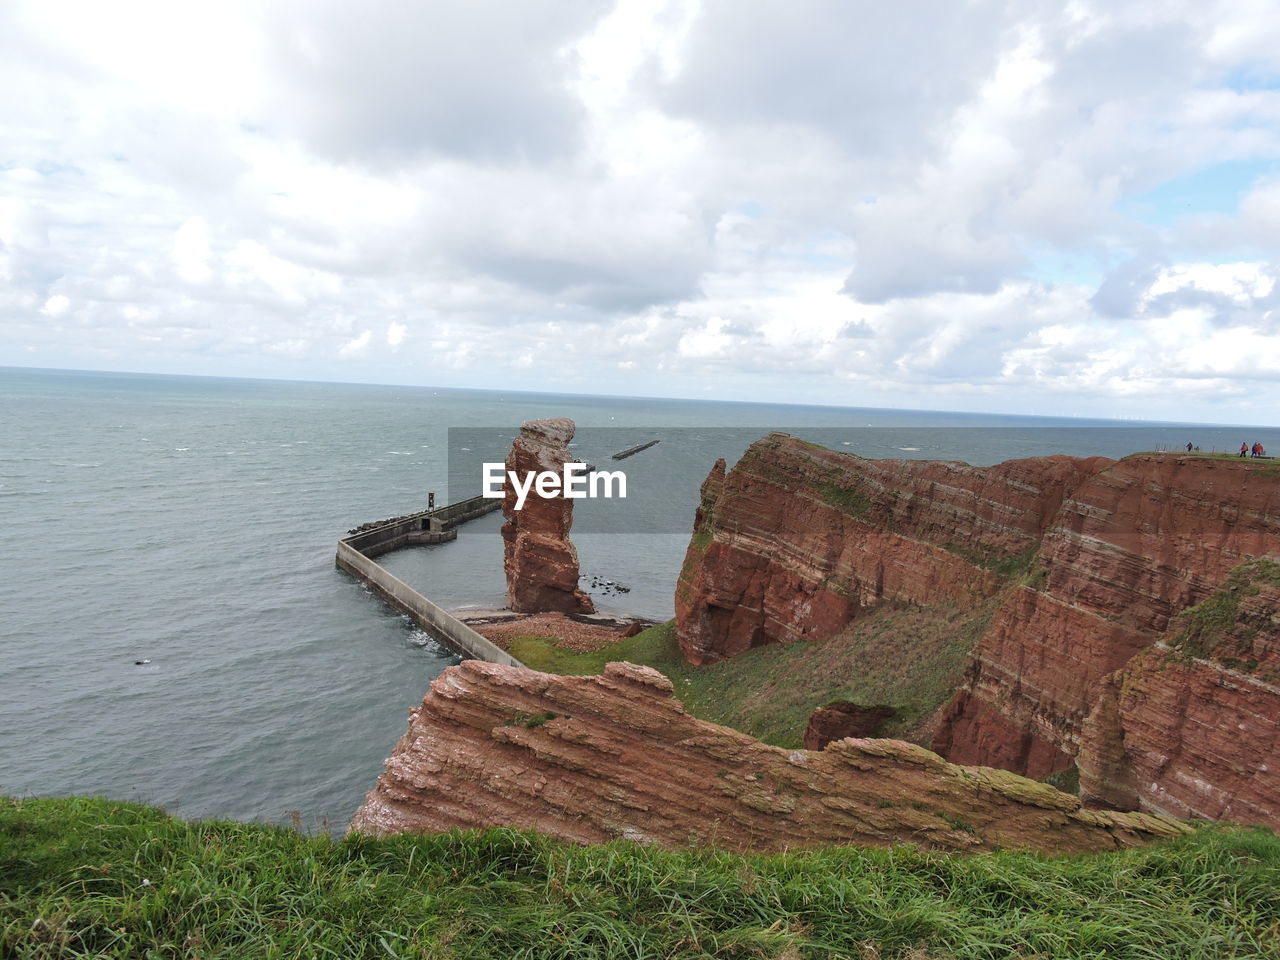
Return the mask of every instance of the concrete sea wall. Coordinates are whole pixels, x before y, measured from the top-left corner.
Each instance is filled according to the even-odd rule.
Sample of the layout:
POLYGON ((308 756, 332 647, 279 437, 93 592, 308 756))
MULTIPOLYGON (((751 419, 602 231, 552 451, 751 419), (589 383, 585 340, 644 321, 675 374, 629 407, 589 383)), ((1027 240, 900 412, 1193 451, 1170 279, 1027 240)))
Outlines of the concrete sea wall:
POLYGON ((467 658, 514 666, 523 666, 520 662, 376 563, 373 558, 404 546, 447 542, 457 537, 456 526, 500 508, 502 501, 481 497, 473 498, 397 519, 339 540, 335 561, 336 566, 365 583, 375 593, 392 606, 404 613, 454 651, 467 658))

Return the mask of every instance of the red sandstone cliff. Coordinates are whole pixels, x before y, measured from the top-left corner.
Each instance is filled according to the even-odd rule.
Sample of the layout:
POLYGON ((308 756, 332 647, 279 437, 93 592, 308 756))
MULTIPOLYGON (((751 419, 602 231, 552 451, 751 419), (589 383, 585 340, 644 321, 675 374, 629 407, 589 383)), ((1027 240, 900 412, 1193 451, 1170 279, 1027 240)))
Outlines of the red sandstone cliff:
MULTIPOLYGON (((1121 460, 1082 483, 1062 506, 1044 538, 1033 583, 1013 587, 975 651, 965 686, 951 705, 934 746, 956 762, 993 764, 1037 777, 1069 767, 1079 749, 1082 723, 1095 705, 1104 679, 1159 640, 1175 614, 1208 598, 1243 560, 1280 551, 1280 481, 1263 465, 1194 457, 1143 455, 1121 460)), ((1223 758, 1226 764, 1250 765, 1251 753, 1241 748, 1223 758)), ((1280 817, 1280 777, 1271 776, 1276 814, 1280 817)))
POLYGON ((1179 834, 1188 828, 1176 821, 1142 814, 1088 811, 1074 797, 1002 771, 954 766, 919 746, 892 740, 842 740, 819 752, 781 749, 687 715, 666 678, 650 668, 614 662, 598 677, 566 677, 469 660, 444 672, 434 682, 352 823, 352 831, 380 834, 508 825, 533 829, 587 844, 621 837, 672 846, 703 842, 729 848, 768 851, 843 843, 880 844, 908 841, 939 848, 977 851, 998 845, 1054 852, 1107 850, 1179 834))
POLYGON ((1173 619, 1163 637, 1105 680, 1082 728, 1079 764, 1082 793, 1086 801, 1122 809, 1144 808, 1180 816, 1275 824, 1280 822, 1277 782, 1280 777, 1280 562, 1254 559, 1239 566, 1209 598, 1173 619))
MULTIPOLYGON (((508 479, 503 504, 504 567, 507 581, 507 603, 511 610, 524 613, 561 612, 594 612, 592 601, 578 586, 579 570, 577 553, 568 536, 572 523, 572 500, 561 496, 542 498, 531 488, 521 510, 516 510, 517 495, 508 479)), ((524 422, 506 460, 506 470, 516 472, 519 477, 545 471, 561 474, 575 430, 575 423, 566 417, 524 422)))
POLYGON ((987 469, 956 462, 864 459, 821 448, 779 433, 753 444, 727 476, 720 460, 704 484, 697 524, 678 583, 675 602, 679 642, 686 657, 695 664, 713 662, 762 644, 829 637, 863 607, 884 600, 918 603, 967 602, 972 595, 991 596, 1005 584, 998 570, 1016 565, 1034 552, 1063 499, 1079 482, 1111 461, 1057 457, 1010 461, 987 469))
POLYGON ((676 591, 677 627, 681 648, 693 663, 712 662, 761 644, 830 637, 862 607, 878 601, 970 605, 976 598, 999 596, 999 608, 972 655, 963 685, 948 708, 932 746, 952 761, 997 766, 1038 777, 1067 768, 1079 751, 1086 717, 1094 712, 1096 796, 1156 811, 1231 810, 1231 805, 1170 800, 1171 780, 1201 780, 1222 791, 1241 778, 1253 783, 1249 814, 1280 825, 1280 769, 1260 759, 1275 741, 1231 743, 1202 724, 1167 719, 1144 734, 1143 703, 1194 703, 1185 687, 1199 683, 1207 710, 1219 710, 1218 726, 1262 732, 1280 715, 1268 695, 1245 683, 1249 696, 1230 694, 1222 665, 1206 661, 1159 690, 1113 676, 1130 664, 1144 677, 1138 656, 1159 643, 1175 614, 1210 597, 1242 560, 1280 552, 1280 479, 1268 464, 1166 455, 1138 455, 1119 461, 1054 457, 1011 461, 987 468, 930 461, 868 460, 815 447, 782 435, 771 435, 753 446, 731 472, 718 465, 704 486, 699 518, 676 591), (1177 725, 1178 762, 1156 760, 1158 740, 1177 725), (1261 708, 1268 719, 1258 728, 1248 714, 1261 708), (1147 776, 1159 766, 1169 776, 1147 776))

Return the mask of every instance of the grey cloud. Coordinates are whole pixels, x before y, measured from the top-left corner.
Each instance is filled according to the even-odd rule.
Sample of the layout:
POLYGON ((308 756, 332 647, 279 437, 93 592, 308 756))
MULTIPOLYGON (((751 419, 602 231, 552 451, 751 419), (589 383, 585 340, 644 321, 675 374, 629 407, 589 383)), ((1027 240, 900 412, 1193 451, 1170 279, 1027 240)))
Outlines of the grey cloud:
POLYGON ((1133 309, 1132 316, 1165 317, 1179 310, 1196 309, 1208 311, 1208 320, 1217 327, 1248 327, 1273 336, 1280 324, 1280 285, 1277 281, 1280 268, 1272 264, 1262 270, 1265 275, 1269 275, 1272 285, 1269 291, 1261 296, 1249 294, 1235 296, 1215 290, 1208 290, 1189 283, 1151 297, 1133 309))
MULTIPOLYGON (((1054 103, 1068 105, 1083 115, 1107 103, 1150 98, 1166 103, 1171 92, 1183 90, 1204 68, 1197 42, 1196 28, 1187 22, 1153 22, 1145 18, 1135 23, 1120 22, 1066 44, 1061 33, 1055 34, 1057 67, 1048 82, 1054 103)), ((1117 21, 1124 17, 1124 11, 1117 9, 1117 21)))
POLYGON ((331 157, 395 165, 424 152, 483 162, 537 162, 573 154, 581 143, 581 109, 570 87, 573 65, 558 55, 566 44, 586 31, 608 9, 602 0, 561 4, 552 0, 462 0, 421 4, 384 0, 355 4, 340 0, 294 3, 272 18, 270 28, 280 94, 278 111, 314 148, 331 157))
POLYGON ((517 286, 538 297, 592 307, 610 313, 630 311, 697 295, 699 281, 710 262, 714 220, 691 198, 649 181, 631 183, 589 173, 568 177, 545 171, 516 178, 464 177, 456 181, 450 196, 428 205, 419 239, 423 253, 447 262, 464 272, 477 272, 517 286))
MULTIPOLYGON (((854 208, 850 230, 858 240, 858 255, 844 287, 846 293, 873 304, 943 292, 990 293, 1023 276, 1029 264, 1023 250, 1035 245, 1078 250, 1114 244, 1133 247, 1152 243, 1151 229, 1119 218, 1113 206, 1128 190, 1152 185, 1193 168, 1215 138, 1167 121, 1167 113, 1179 111, 1205 69, 1193 26, 1143 15, 1114 13, 1105 28, 1083 33, 1042 4, 1006 8, 1003 23, 968 23, 956 34, 973 46, 966 29, 987 29, 979 78, 994 83, 996 61, 1015 47, 1019 37, 1039 37, 1040 46, 1032 45, 1046 69, 1040 86, 1024 102, 1012 97, 990 117, 954 109, 937 126, 991 145, 990 163, 970 146, 932 159, 923 147, 914 152, 918 176, 884 189, 870 208, 854 208)), ((1101 310, 1112 310, 1118 292, 1113 284, 1098 299, 1101 310)))
POLYGON ((1151 316, 1166 316, 1180 309, 1205 308, 1212 311, 1211 320, 1220 327, 1255 317, 1255 310, 1220 292, 1204 290, 1191 286, 1160 294, 1147 301, 1142 312, 1151 316))
POLYGON ((655 303, 676 300, 690 293, 697 277, 697 271, 679 270, 669 273, 649 272, 639 265, 593 263, 583 259, 560 259, 530 251, 473 258, 468 261, 469 267, 550 298, 576 304, 585 304, 608 312, 641 310, 655 303))
POLYGON ((865 339, 874 337, 876 333, 873 327, 864 320, 847 322, 838 332, 839 338, 856 339, 865 339))
POLYGON ((748 125, 813 126, 836 138, 849 151, 898 155, 920 150, 957 106, 969 98, 989 70, 1000 36, 1001 5, 987 2, 936 3, 914 0, 893 4, 857 4, 831 0, 797 0, 786 5, 763 0, 707 0, 690 34, 682 71, 659 91, 666 108, 712 125, 748 125))
POLYGON ((728 335, 744 341, 752 340, 757 341, 763 340, 763 334, 757 327, 750 322, 743 320, 732 320, 723 327, 721 332, 728 335))
POLYGON ((949 239, 911 222, 892 223, 884 222, 879 230, 864 230, 865 242, 859 244, 855 267, 845 281, 842 291, 864 303, 880 304, 899 298, 919 297, 940 292, 994 293, 1011 274, 1019 270, 1026 263, 1011 239, 1005 236, 995 236, 979 239, 957 229, 949 239))
POLYGON ((1090 302, 1094 310, 1100 315, 1109 319, 1126 319, 1134 316, 1145 293, 1162 269, 1163 263, 1144 258, 1133 258, 1122 264, 1107 275, 1094 294, 1090 302))

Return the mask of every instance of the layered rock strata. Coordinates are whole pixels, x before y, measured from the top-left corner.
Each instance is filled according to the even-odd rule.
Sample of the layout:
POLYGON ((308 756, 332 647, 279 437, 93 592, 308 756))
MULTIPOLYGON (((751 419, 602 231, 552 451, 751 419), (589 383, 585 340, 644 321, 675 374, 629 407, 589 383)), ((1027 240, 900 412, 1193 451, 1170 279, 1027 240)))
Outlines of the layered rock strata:
POLYGON ((877 602, 971 605, 977 598, 998 597, 998 609, 973 652, 960 689, 946 710, 932 746, 953 762, 1001 767, 1038 778, 1068 768, 1079 752, 1086 718, 1092 713, 1096 796, 1147 809, 1181 812, 1233 809, 1227 804, 1178 798, 1169 778, 1230 790, 1243 770, 1259 796, 1237 808, 1280 824, 1280 768, 1254 762, 1277 710, 1252 675, 1246 683, 1210 657, 1159 692, 1138 683, 1149 661, 1136 658, 1159 645, 1175 615, 1215 594, 1237 566, 1251 558, 1280 554, 1280 471, 1269 464, 1178 455, 1136 455, 1122 459, 1053 457, 1011 461, 986 468, 932 461, 866 460, 774 434, 752 446, 731 472, 718 463, 707 481, 675 601, 680 647, 693 663, 709 663, 765 643, 826 638, 864 607, 877 602), (1140 734, 1142 705, 1173 697, 1189 709, 1197 699, 1186 690, 1194 682, 1203 687, 1204 710, 1221 712, 1213 727, 1234 727, 1262 740, 1232 744, 1204 722, 1153 722, 1164 734, 1140 734), (1180 760, 1165 763, 1158 738, 1176 735, 1180 760))
POLYGON ((350 828, 375 835, 504 825, 528 828, 585 844, 624 838, 670 846, 704 843, 737 850, 772 851, 832 844, 886 844, 905 841, 944 849, 1024 848, 1048 852, 1109 850, 1178 835, 1189 829, 1177 820, 1140 814, 1086 811, 1074 797, 1003 771, 953 765, 921 747, 900 741, 845 739, 820 752, 776 748, 686 714, 666 677, 649 668, 613 662, 598 677, 567 677, 470 660, 445 671, 434 682, 350 828))
MULTIPOLYGON (((1040 777, 1068 767, 1078 753, 1083 722, 1096 705, 1104 680, 1163 638, 1173 616, 1213 595, 1242 561, 1280 552, 1280 478, 1267 466, 1194 457, 1139 455, 1112 464, 1078 486, 1050 523, 1029 582, 1014 585, 976 648, 962 690, 950 706, 933 746, 956 762, 989 764, 1040 777)), ((1244 744, 1222 757, 1223 764, 1248 766, 1252 752, 1244 744)), ((1269 786, 1280 810, 1280 776, 1272 772, 1269 786)), ((1155 804, 1157 792, 1146 785, 1141 791, 1155 804)))
POLYGON ((1056 457, 1015 460, 984 469, 957 462, 864 459, 821 448, 782 434, 773 434, 752 445, 730 473, 719 460, 703 486, 695 530, 677 586, 675 607, 680 648, 692 664, 712 663, 762 644, 828 637, 845 625, 860 608, 885 600, 913 603, 968 603, 973 596, 990 597, 1005 584, 1001 573, 1030 559, 1063 499, 1085 478, 1112 461, 1056 457))
MULTIPOLYGON (((573 516, 573 501, 563 496, 541 497, 531 488, 521 510, 516 510, 517 494, 508 478, 503 501, 504 566, 507 584, 507 605, 511 610, 522 613, 564 612, 589 613, 595 610, 592 601, 579 587, 579 568, 577 552, 569 537, 573 516)), ((568 457, 568 445, 574 436, 575 423, 566 417, 524 422, 506 460, 508 475, 513 471, 521 478, 548 471, 561 476, 568 457)))
POLYGON ((1280 824, 1280 600, 1280 562, 1253 559, 1237 568, 1211 597, 1174 618, 1161 640, 1106 678, 1082 730, 1078 761, 1082 793, 1087 803, 1131 810, 1141 807, 1178 816, 1253 823, 1280 824))

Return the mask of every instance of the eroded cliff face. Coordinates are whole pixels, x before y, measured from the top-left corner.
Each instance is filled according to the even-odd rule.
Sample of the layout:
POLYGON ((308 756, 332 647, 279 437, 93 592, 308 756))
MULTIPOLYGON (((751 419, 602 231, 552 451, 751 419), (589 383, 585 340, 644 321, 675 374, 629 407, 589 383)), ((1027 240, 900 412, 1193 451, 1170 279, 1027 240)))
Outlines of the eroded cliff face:
POLYGON ((530 828, 581 843, 596 843, 622 837, 671 847, 703 842, 738 850, 772 851, 832 844, 885 844, 904 841, 945 849, 1025 848, 1049 852, 1108 850, 1180 834, 1189 828, 1167 817, 1084 810, 1077 798, 1003 771, 955 766, 921 747, 900 741, 845 739, 819 752, 771 747, 738 732, 691 717, 673 696, 671 682, 650 668, 614 662, 599 677, 567 677, 469 660, 444 672, 434 682, 351 826, 356 831, 378 835, 503 825, 530 828))
POLYGON ((1001 573, 1027 563, 1067 493, 1110 460, 1055 457, 1010 461, 987 469, 956 462, 864 459, 820 448, 780 433, 753 444, 727 476, 720 460, 704 484, 696 527, 677 586, 675 607, 680 648, 693 664, 714 662, 766 643, 826 638, 845 625, 860 608, 885 600, 913 603, 969 603, 972 597, 990 597, 1006 583, 1001 573))
POLYGON ((1160 684, 1150 685, 1147 654, 1163 640, 1176 614, 1211 597, 1242 561, 1280 552, 1280 475, 1270 464, 1168 455, 1137 455, 1118 461, 1053 457, 1012 461, 987 468, 926 461, 867 460, 814 447, 780 434, 755 444, 727 475, 719 466, 705 484, 699 518, 677 589, 676 606, 680 645, 692 663, 710 663, 760 644, 830 637, 862 607, 878 601, 970 605, 976 598, 997 597, 998 608, 970 658, 963 683, 946 711, 932 746, 952 762, 1000 767, 1039 778, 1073 764, 1090 714, 1094 796, 1131 807, 1174 811, 1247 809, 1183 798, 1172 782, 1201 781, 1227 791, 1243 776, 1256 786, 1248 811, 1280 824, 1280 767, 1257 762, 1259 742, 1274 751, 1270 730, 1277 708, 1258 687, 1259 673, 1244 683, 1215 660, 1165 667, 1160 684), (1215 728, 1249 730, 1236 746, 1204 724, 1171 719, 1198 702, 1188 689, 1198 684, 1206 713, 1218 712, 1215 728), (1162 710, 1169 715, 1145 732, 1139 714, 1162 710), (1158 744, 1177 734, 1176 763, 1158 744), (1265 724, 1249 716, 1264 707, 1265 724))
POLYGON ((1082 794, 1087 803, 1126 809, 1143 808, 1188 817, 1280 824, 1280 582, 1280 562, 1253 559, 1239 566, 1209 598, 1174 618, 1161 640, 1106 678, 1082 730, 1079 763, 1082 794))
MULTIPOLYGON (((1160 640, 1174 615, 1212 595, 1237 565, 1250 558, 1280 552, 1280 483, 1268 466, 1204 458, 1152 455, 1131 457, 1111 465, 1077 487, 1050 524, 1029 582, 1013 587, 974 652, 965 685, 951 705, 934 746, 955 762, 992 764, 1038 777, 1069 767, 1078 752, 1083 721, 1095 706, 1104 680, 1160 640)), ((1247 750, 1229 754, 1225 762, 1249 763, 1247 750)), ((1280 794, 1280 777, 1272 777, 1272 790, 1280 794)))
MULTIPOLYGON (((508 479, 503 502, 503 513, 506 520, 502 528, 508 608, 520 613, 572 612, 591 613, 594 609, 591 599, 579 588, 579 568, 576 550, 569 538, 573 501, 562 496, 543 498, 531 489, 521 510, 516 510, 517 495, 508 479)), ((575 430, 575 423, 566 417, 524 422, 506 460, 506 470, 521 477, 545 471, 561 474, 575 430)))
POLYGON ((848 702, 835 702, 816 709, 811 715, 804 734, 803 743, 806 749, 819 750, 836 741, 848 738, 875 738, 885 721, 893 717, 897 711, 892 707, 881 705, 865 705, 848 702))

